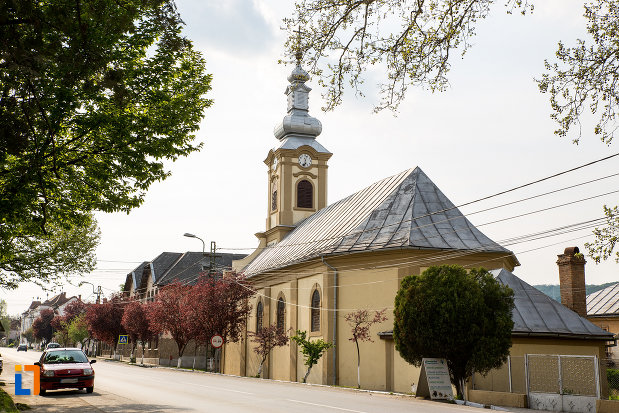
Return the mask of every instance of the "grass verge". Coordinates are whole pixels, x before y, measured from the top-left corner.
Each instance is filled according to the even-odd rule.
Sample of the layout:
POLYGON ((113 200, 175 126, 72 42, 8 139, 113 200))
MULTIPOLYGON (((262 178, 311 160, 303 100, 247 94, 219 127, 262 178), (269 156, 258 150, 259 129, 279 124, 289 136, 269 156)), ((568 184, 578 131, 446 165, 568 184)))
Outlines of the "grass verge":
POLYGON ((3 412, 12 413, 19 412, 19 411, 12 399, 10 395, 0 388, 0 411, 3 412))

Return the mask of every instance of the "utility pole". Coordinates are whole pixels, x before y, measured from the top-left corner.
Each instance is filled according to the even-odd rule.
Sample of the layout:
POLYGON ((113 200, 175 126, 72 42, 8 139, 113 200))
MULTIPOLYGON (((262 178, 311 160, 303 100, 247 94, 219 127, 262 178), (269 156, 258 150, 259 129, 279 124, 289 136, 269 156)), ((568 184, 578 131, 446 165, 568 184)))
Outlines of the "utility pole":
POLYGON ((215 241, 211 241, 210 247, 210 251, 209 272, 209 276, 211 276, 214 272, 215 265, 216 259, 216 243, 215 241))
POLYGON ((98 304, 100 304, 100 298, 102 294, 102 287, 98 285, 96 295, 97 295, 96 302, 98 304))

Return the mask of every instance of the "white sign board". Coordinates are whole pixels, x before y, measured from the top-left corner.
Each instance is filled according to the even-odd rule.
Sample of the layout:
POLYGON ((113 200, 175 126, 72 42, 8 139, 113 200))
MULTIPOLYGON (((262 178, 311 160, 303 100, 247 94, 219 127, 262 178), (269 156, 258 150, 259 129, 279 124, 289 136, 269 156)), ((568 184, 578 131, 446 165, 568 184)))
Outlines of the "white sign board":
POLYGON ((219 335, 214 335, 213 337, 212 335, 211 341, 210 341, 213 348, 220 348, 223 344, 223 338, 219 335))
POLYGON ((453 392, 446 360, 439 358, 424 358, 422 361, 422 370, 419 385, 424 387, 424 393, 427 392, 431 399, 436 400, 453 400, 453 392), (425 385, 427 382, 427 388, 425 385))

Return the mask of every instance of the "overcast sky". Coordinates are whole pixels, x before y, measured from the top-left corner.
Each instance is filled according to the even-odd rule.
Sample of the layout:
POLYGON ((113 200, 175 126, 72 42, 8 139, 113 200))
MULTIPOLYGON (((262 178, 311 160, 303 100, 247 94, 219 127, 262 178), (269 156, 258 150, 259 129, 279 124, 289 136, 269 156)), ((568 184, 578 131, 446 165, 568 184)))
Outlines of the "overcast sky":
MULTIPOLYGON (((539 93, 534 79, 542 74, 544 58, 553 58, 559 39, 570 45, 585 35, 582 2, 571 0, 546 0, 537 2, 533 15, 507 15, 501 1, 495 6, 491 17, 479 24, 473 47, 462 60, 455 59, 449 76, 451 88, 442 94, 411 88, 397 116, 386 111, 373 115, 372 106, 378 99, 369 87, 366 99, 357 99, 349 90, 342 106, 327 114, 321 112, 320 87, 311 80, 310 113, 321 120, 324 129, 318 140, 334 154, 329 163, 328 197, 330 204, 376 181, 418 165, 456 206, 619 152, 619 142, 608 147, 591 134, 591 124, 585 123, 580 145, 554 135, 547 96, 539 93)), ((162 251, 201 251, 200 241, 181 236, 190 231, 228 252, 250 252, 258 243, 253 234, 264 230, 267 204, 267 167, 262 163, 269 150, 277 145, 272 130, 285 114, 286 102, 284 92, 291 67, 277 64, 283 53, 284 34, 280 31, 281 19, 290 15, 293 6, 290 0, 176 0, 186 26, 186 34, 206 57, 208 70, 213 76, 213 106, 207 110, 197 139, 205 143, 202 151, 170 165, 172 177, 151 187, 143 205, 129 214, 97 214, 103 237, 97 251, 98 269, 83 279, 103 287, 106 295, 119 288, 128 273, 142 261, 154 259, 162 251)), ((491 239, 503 244, 509 239, 600 217, 603 204, 618 205, 617 193, 492 224, 488 223, 619 189, 619 178, 615 177, 532 200, 484 212, 477 211, 619 172, 619 162, 616 158, 531 187, 461 209, 491 239)), ((556 257, 566 247, 591 241, 590 229, 506 246, 515 252, 521 264, 514 273, 530 284, 558 283, 556 257)), ((10 315, 23 312, 34 298, 54 295, 25 284, 17 290, 0 292, 7 301, 10 315)), ((588 285, 619 280, 618 265, 612 261, 598 266, 590 259, 585 271, 588 285)), ((91 297, 92 287, 75 288, 65 283, 65 292, 91 297)), ((368 71, 367 85, 375 84, 376 74, 368 71)))

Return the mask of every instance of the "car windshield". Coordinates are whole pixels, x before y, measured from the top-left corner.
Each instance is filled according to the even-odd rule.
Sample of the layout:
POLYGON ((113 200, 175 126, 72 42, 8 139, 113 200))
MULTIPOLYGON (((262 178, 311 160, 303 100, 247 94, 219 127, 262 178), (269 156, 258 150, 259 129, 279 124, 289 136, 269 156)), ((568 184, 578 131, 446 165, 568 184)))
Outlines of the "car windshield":
POLYGON ((46 364, 76 363, 87 363, 88 361, 85 355, 81 350, 62 350, 50 352, 45 355, 44 362, 46 364))

